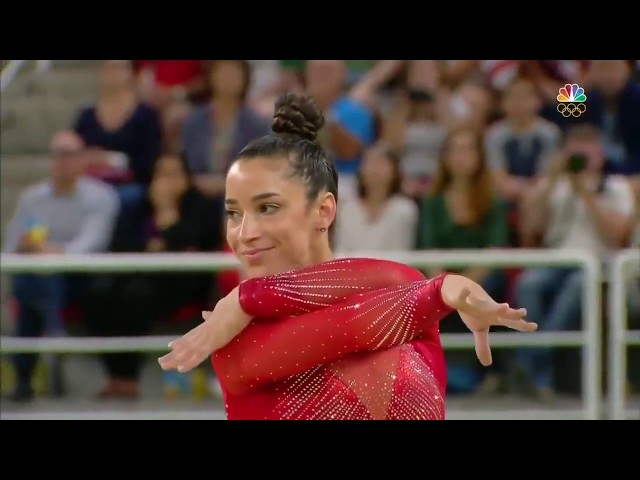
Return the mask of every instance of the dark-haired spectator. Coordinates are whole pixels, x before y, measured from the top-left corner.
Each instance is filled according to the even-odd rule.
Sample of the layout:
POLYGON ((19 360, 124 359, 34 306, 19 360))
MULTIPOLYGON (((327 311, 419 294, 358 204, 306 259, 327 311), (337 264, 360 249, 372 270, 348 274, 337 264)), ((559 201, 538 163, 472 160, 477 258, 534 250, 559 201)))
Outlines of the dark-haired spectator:
POLYGON ((340 212, 336 219, 335 244, 336 250, 341 252, 374 251, 393 251, 410 250, 414 248, 417 231, 418 211, 416 203, 401 193, 402 177, 399 157, 385 144, 377 143, 367 149, 357 174, 357 198, 348 199, 341 203, 340 212))
POLYGON ((422 197, 426 191, 428 184, 436 169, 438 156, 447 132, 438 104, 437 95, 438 90, 437 75, 437 68, 421 61, 410 61, 408 68, 408 85, 397 92, 394 105, 384 124, 383 136, 401 156, 401 164, 404 181, 403 191, 413 197, 422 197))
POLYGON ((270 130, 270 123, 254 111, 247 103, 247 96, 251 83, 251 66, 247 60, 212 60, 207 75, 210 92, 210 101, 206 104, 196 108, 185 121, 182 133, 182 150, 189 166, 195 176, 195 185, 207 196, 220 198, 224 190, 224 179, 226 170, 242 149, 250 140, 268 134, 270 130))
MULTIPOLYGON (((175 154, 166 154, 157 161, 147 199, 133 216, 121 217, 113 237, 111 252, 198 252, 218 250, 222 247, 221 212, 211 201, 197 190, 184 160, 175 154)), ((87 326, 91 334, 98 336, 139 336, 146 335, 154 322, 186 305, 195 304, 204 306, 213 296, 214 274, 207 274, 178 272, 161 274, 113 275, 98 275, 91 283, 88 297, 87 326)), ((139 352, 105 354, 101 356, 107 371, 108 383, 98 396, 104 398, 136 398, 139 394, 140 371, 143 357, 139 352)))
POLYGON ((141 101, 136 90, 134 69, 131 60, 103 60, 98 69, 99 97, 94 105, 82 109, 75 120, 74 129, 83 140, 88 150, 89 157, 88 174, 114 185, 119 192, 123 210, 132 208, 143 199, 150 180, 152 168, 161 151, 162 145, 162 129, 159 114, 155 109, 141 101))
MULTIPOLYGON (((464 128, 451 131, 445 140, 439 157, 438 166, 428 194, 424 198, 421 205, 418 244, 418 249, 436 249, 441 250, 503 248, 508 245, 508 228, 506 208, 494 184, 493 176, 487 163, 482 135, 473 129, 464 128)), ((507 279, 504 270, 479 267, 456 269, 434 267, 429 270, 428 275, 433 277, 445 270, 453 271, 466 276, 481 284, 496 301, 506 301, 507 279)), ((467 392, 474 390, 479 381, 478 369, 473 355, 449 353, 449 380, 452 390, 467 392)), ((496 363, 497 367, 482 373, 487 373, 482 389, 494 391, 499 386, 498 369, 500 364, 496 363)), ((444 322, 441 327, 446 330, 460 332, 462 322, 444 322)))

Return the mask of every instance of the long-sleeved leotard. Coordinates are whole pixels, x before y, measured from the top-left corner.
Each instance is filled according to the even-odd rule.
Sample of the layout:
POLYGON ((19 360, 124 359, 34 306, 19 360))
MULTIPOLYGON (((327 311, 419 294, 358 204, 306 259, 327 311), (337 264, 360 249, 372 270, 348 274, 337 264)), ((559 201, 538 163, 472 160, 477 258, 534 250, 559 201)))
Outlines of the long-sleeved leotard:
POLYGON ((228 418, 441 418, 443 414, 444 362, 437 330, 437 323, 452 310, 442 302, 440 291, 443 276, 427 281, 418 270, 397 263, 371 259, 345 259, 242 283, 239 300, 246 312, 256 317, 255 321, 233 341, 214 355, 213 363, 225 392, 228 418))
POLYGON ((416 269, 401 263, 381 259, 359 258, 345 258, 327 262, 296 270, 270 276, 248 279, 240 284, 240 302, 247 313, 257 318, 265 319, 272 317, 293 316, 317 310, 332 305, 348 298, 352 295, 382 288, 405 285, 417 281, 425 280, 423 273, 416 269))

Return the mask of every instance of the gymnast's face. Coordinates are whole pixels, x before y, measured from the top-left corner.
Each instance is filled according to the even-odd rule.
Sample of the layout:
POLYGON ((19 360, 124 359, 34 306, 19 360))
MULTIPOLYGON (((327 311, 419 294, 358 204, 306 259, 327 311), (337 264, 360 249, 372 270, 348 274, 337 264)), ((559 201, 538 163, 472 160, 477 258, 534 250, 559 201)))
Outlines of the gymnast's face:
POLYGON ((249 277, 270 275, 305 266, 315 263, 319 236, 318 229, 327 224, 327 216, 332 214, 326 207, 327 201, 325 195, 314 202, 309 201, 305 185, 301 179, 290 175, 290 170, 286 160, 258 157, 234 162, 227 176, 225 197, 227 240, 234 253, 239 259, 249 277))

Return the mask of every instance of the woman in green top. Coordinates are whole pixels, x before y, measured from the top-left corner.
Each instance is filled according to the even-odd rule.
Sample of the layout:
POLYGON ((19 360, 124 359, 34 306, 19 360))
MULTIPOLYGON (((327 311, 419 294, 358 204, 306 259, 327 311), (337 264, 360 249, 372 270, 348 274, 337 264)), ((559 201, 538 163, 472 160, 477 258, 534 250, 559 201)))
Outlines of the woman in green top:
MULTIPOLYGON (((428 250, 503 248, 509 245, 507 213, 504 202, 499 198, 484 153, 482 136, 473 130, 464 128, 451 131, 445 140, 440 153, 436 170, 429 193, 422 201, 420 213, 418 248, 428 250)), ((455 272, 467 276, 480 284, 498 301, 506 301, 507 280, 504 270, 479 267, 472 267, 455 272)), ((475 364, 472 370, 463 368, 457 376, 453 361, 449 370, 452 390, 471 391, 477 382, 475 364)), ((498 381, 494 375, 486 378, 483 388, 494 390, 498 381)), ((442 272, 445 268, 433 268, 428 273, 431 277, 442 272)), ((441 324, 445 328, 458 322, 449 322, 441 324)))

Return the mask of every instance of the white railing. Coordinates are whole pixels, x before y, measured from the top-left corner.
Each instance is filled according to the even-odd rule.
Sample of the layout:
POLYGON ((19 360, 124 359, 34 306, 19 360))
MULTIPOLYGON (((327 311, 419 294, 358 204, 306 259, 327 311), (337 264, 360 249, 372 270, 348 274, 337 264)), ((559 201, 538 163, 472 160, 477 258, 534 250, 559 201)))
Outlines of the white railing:
MULTIPOLYGON (((3 68, 0 77, 0 93, 5 91, 5 90, 13 80, 19 72, 20 70, 30 60, 10 60, 8 64, 3 68)), ((35 60, 37 70, 41 72, 47 71, 51 66, 51 60, 35 60)))
MULTIPOLYGON (((527 334, 517 333, 493 333, 492 344, 497 347, 542 346, 581 346, 583 351, 582 388, 583 407, 579 411, 565 412, 566 417, 597 419, 601 417, 601 286, 602 278, 600 262, 588 252, 563 250, 498 250, 472 251, 424 251, 402 252, 359 252, 350 256, 383 258, 397 261, 421 268, 440 266, 450 268, 476 266, 502 267, 527 266, 568 266, 581 267, 585 271, 582 304, 584 327, 582 331, 527 334)), ((199 254, 101 254, 82 256, 28 256, 13 254, 3 254, 0 258, 0 272, 4 274, 29 273, 113 272, 129 273, 179 271, 186 272, 216 271, 238 267, 238 262, 232 255, 223 253, 199 254)), ((102 351, 166 351, 169 337, 147 337, 132 339, 99 338, 57 339, 22 339, 2 337, 0 342, 2 353, 22 351, 96 353, 102 351)), ((455 348, 474 349, 473 336, 463 334, 442 334, 443 348, 455 348)), ((494 418, 504 417, 508 412, 496 411, 494 418)), ((546 412, 551 419, 558 412, 551 410, 546 412)), ((540 411, 540 419, 545 419, 545 411, 540 411)))
MULTIPOLYGON (((631 416, 625 405, 625 389, 627 377, 627 355, 629 346, 640 346, 640 330, 633 331, 628 330, 627 295, 627 284, 632 275, 640 275, 640 249, 630 249, 619 254, 614 258, 609 270, 610 286, 608 308, 609 336, 608 359, 608 375, 609 417, 613 420, 623 420, 631 416)), ((635 418, 640 418, 636 411, 635 418)))

